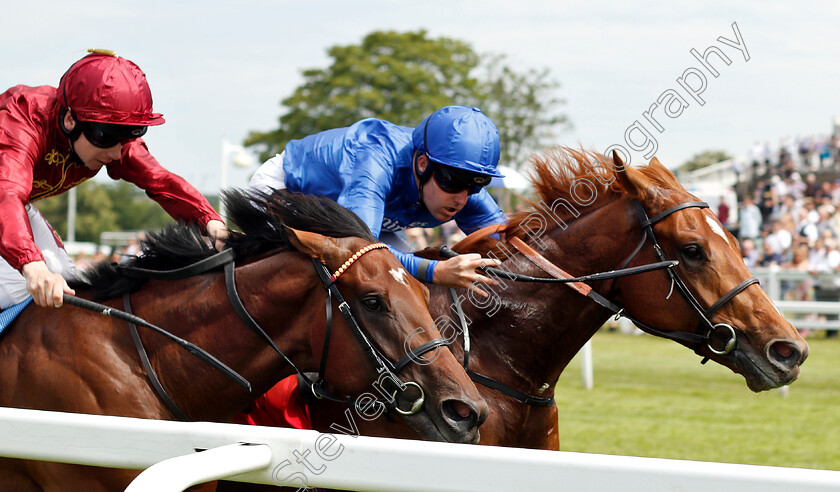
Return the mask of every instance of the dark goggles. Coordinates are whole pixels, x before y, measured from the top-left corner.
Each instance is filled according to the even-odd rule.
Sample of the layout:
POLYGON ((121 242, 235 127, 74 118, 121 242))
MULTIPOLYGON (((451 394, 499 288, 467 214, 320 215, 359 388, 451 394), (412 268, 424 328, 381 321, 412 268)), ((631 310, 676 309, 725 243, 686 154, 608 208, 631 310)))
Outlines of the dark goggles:
POLYGON ((443 192, 455 194, 467 190, 470 195, 478 193, 484 187, 490 184, 492 177, 485 175, 464 171, 452 167, 429 161, 434 167, 433 175, 437 184, 443 192))
POLYGON ((94 146, 100 148, 110 148, 120 144, 125 144, 144 135, 148 128, 144 126, 136 126, 120 125, 81 121, 76 122, 80 127, 82 132, 88 141, 94 146))

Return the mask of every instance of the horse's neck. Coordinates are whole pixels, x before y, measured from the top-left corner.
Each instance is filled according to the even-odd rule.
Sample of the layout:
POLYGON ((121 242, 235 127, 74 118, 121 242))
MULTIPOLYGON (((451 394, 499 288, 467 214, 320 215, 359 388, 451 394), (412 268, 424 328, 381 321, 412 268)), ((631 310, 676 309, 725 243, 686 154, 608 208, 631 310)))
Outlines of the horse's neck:
MULTIPOLYGON (((251 395, 207 364, 189 356, 178 356, 175 365, 182 364, 180 379, 167 373, 166 384, 174 387, 169 393, 179 396, 191 417, 215 420, 228 417, 245 407, 254 397, 268 390, 276 381, 294 373, 293 369, 261 338, 244 324, 235 313, 227 296, 224 277, 216 274, 212 279, 187 281, 178 294, 185 302, 170 312, 161 312, 161 319, 183 319, 183 313, 190 313, 189 325, 182 334, 250 381, 253 387, 251 395)), ((311 264, 301 265, 290 262, 284 264, 283 278, 273 274, 279 270, 265 266, 265 262, 282 261, 273 257, 262 261, 243 266, 236 270, 236 283, 239 296, 250 314, 293 362, 304 370, 314 368, 309 335, 312 324, 319 322, 311 316, 315 301, 315 288, 301 284, 293 279, 306 275, 311 278, 311 264)), ((170 367, 169 357, 174 356, 174 349, 168 348, 159 353, 158 367, 170 367)))
MULTIPOLYGON (((573 357, 598 329, 607 317, 606 311, 591 300, 564 284, 524 283, 501 280, 506 288, 495 288, 490 301, 481 304, 464 302, 465 313, 471 321, 471 360, 478 364, 493 366, 491 360, 504 363, 508 368, 487 367, 499 373, 506 371, 535 388, 554 384, 573 357)), ((572 222, 566 230, 556 229, 542 238, 548 247, 540 253, 547 259, 572 275, 581 275, 618 268, 633 250, 634 241, 625 238, 633 233, 627 203, 614 203, 572 222)), ((544 277, 549 275, 521 255, 517 254, 504 261, 503 268, 509 271, 544 277)), ((613 283, 608 281, 592 285, 596 291, 606 296, 613 283)))

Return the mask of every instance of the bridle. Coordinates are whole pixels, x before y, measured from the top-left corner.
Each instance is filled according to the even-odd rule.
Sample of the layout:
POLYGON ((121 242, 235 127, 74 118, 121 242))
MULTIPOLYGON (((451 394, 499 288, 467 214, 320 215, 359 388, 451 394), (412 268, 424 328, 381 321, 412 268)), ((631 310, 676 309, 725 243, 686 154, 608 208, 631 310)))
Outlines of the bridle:
MULTIPOLYGON (((738 294, 759 281, 756 277, 751 277, 741 282, 726 293, 709 307, 704 309, 673 267, 666 270, 673 289, 674 285, 700 320, 695 334, 683 332, 657 330, 628 317, 632 321, 644 330, 656 335, 677 341, 682 341, 694 345, 694 351, 700 355, 700 348, 707 347, 713 354, 720 355, 728 354, 737 347, 737 338, 735 329, 728 323, 713 323, 710 319, 714 313, 738 294), (723 347, 719 349, 712 344, 712 336, 719 328, 727 331, 729 336, 723 347)), ((625 264, 629 263, 638 253, 649 237, 656 257, 660 261, 666 261, 667 257, 658 242, 653 229, 653 225, 674 213, 689 208, 710 208, 707 202, 688 202, 676 205, 649 219, 644 208, 639 202, 635 202, 636 208, 644 233, 642 241, 625 264)), ((709 359, 704 357, 703 364, 709 359)))
POLYGON ((449 341, 441 337, 431 340, 412 350, 394 364, 382 354, 369 339, 353 316, 352 311, 335 283, 345 271, 365 254, 375 249, 385 249, 389 247, 381 242, 363 248, 350 257, 338 270, 330 274, 323 262, 313 259, 313 264, 327 292, 325 338, 319 371, 318 380, 314 382, 287 360, 297 372, 299 377, 307 384, 315 397, 350 403, 354 402, 356 398, 335 398, 324 389, 324 374, 330 343, 332 321, 332 304, 333 298, 345 320, 361 344, 363 349, 375 366, 377 374, 386 376, 384 380, 395 383, 390 399, 385 401, 377 400, 376 404, 384 405, 386 409, 393 410, 403 415, 413 415, 421 410, 425 401, 425 393, 422 387, 414 381, 404 383, 395 375, 411 362, 416 362, 420 356, 441 346, 448 345, 449 341), (420 395, 412 404, 409 410, 402 410, 396 403, 396 394, 412 386, 420 391, 420 395))
MULTIPOLYGON (((356 252, 332 275, 321 261, 313 258, 313 264, 327 292, 325 339, 318 379, 314 382, 290 360, 249 313, 239 297, 235 283, 235 252, 228 249, 190 265, 175 270, 161 271, 119 265, 115 267, 123 276, 140 279, 175 280, 186 278, 223 267, 228 297, 234 310, 242 321, 261 338, 293 368, 300 379, 306 383, 314 396, 355 405, 358 398, 348 396, 343 398, 333 396, 325 388, 324 372, 328 355, 332 322, 332 300, 336 301, 340 310, 351 330, 362 345, 363 350, 374 365, 384 385, 390 383, 390 398, 383 400, 366 400, 365 409, 372 405, 380 405, 387 410, 394 410, 403 415, 412 415, 424 408, 425 392, 420 385, 412 381, 404 383, 395 375, 409 363, 417 360, 420 355, 449 343, 445 338, 438 338, 425 343, 394 363, 382 354, 370 340, 354 317, 350 308, 336 284, 341 274, 368 252, 388 247, 380 242, 367 246, 356 252), (411 386, 419 390, 420 395, 406 410, 400 409, 395 398, 398 393, 406 391, 411 386)), ((192 420, 177 405, 164 389, 151 365, 135 325, 144 326, 169 338, 233 380, 250 392, 252 387, 247 380, 202 349, 132 314, 128 292, 124 296, 125 312, 81 298, 64 294, 65 302, 128 322, 131 333, 142 362, 153 387, 169 410, 181 420, 187 421, 192 420)))
MULTIPOLYGON (((555 272, 547 271, 557 279, 571 284, 593 279, 603 280, 641 273, 640 269, 657 267, 665 270, 672 285, 674 285, 700 320, 696 333, 691 333, 669 330, 660 330, 649 326, 626 314, 624 308, 618 306, 586 285, 579 285, 577 290, 617 315, 627 318, 643 330, 661 337, 693 345, 696 353, 705 345, 715 355, 726 355, 737 347, 737 338, 735 330, 731 325, 724 323, 714 324, 710 319, 717 310, 751 285, 759 283, 757 278, 751 277, 741 282, 725 294, 708 308, 704 309, 674 268, 680 262, 668 259, 659 243, 653 230, 653 225, 678 211, 690 208, 709 208, 708 202, 688 202, 676 205, 650 218, 641 203, 634 202, 643 232, 642 240, 618 270, 576 278, 573 278, 557 266, 555 272), (649 238, 658 263, 629 268, 626 267, 641 251, 649 238), (719 349, 712 344, 712 336, 719 328, 728 331, 729 337, 723 347, 719 349)), ((522 241, 511 241, 515 247, 533 262, 538 254, 525 245, 522 241)), ((546 270, 547 260, 540 256, 543 260, 536 264, 546 270)), ((488 273, 493 273, 491 269, 487 269, 488 273)))
MULTIPOLYGON (((643 238, 631 255, 625 260, 619 269, 577 277, 572 276, 539 254, 517 237, 511 237, 507 242, 553 278, 534 277, 509 272, 492 267, 480 268, 483 272, 496 277, 521 282, 565 283, 575 291, 591 299, 618 317, 626 317, 645 332, 693 346, 697 355, 705 345, 715 355, 727 355, 738 347, 736 330, 728 323, 713 323, 710 319, 716 311, 751 285, 759 283, 757 278, 751 277, 741 282, 716 301, 708 308, 704 309, 674 268, 679 262, 675 260, 669 260, 657 240, 653 229, 653 225, 678 211, 690 208, 710 208, 707 202, 687 202, 672 207, 650 218, 641 203, 634 202, 643 232, 643 238), (585 282, 612 279, 646 272, 665 269, 673 289, 674 285, 700 320, 695 333, 656 329, 626 314, 625 309, 595 291, 585 282), (658 262, 629 268, 627 266, 641 251, 649 238, 658 262), (719 330, 726 330, 728 337, 722 348, 715 348, 711 338, 719 330)), ((469 336, 468 327, 457 295, 452 291, 454 306, 460 320, 461 329, 464 335, 464 367, 473 380, 526 404, 547 407, 554 404, 554 399, 531 396, 493 379, 468 369, 469 353, 469 336)), ((441 255, 447 257, 457 254, 446 248, 441 247, 441 255)), ((705 355, 701 363, 705 364, 709 359, 705 355)))

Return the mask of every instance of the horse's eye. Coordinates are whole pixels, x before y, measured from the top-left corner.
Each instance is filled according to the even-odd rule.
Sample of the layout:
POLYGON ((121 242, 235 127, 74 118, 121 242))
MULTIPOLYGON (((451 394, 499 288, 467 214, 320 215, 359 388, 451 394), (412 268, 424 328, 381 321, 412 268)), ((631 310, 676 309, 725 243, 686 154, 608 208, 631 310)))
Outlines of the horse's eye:
POLYGON ((369 296, 362 299, 362 302, 366 310, 373 312, 380 311, 384 311, 384 305, 381 299, 377 296, 369 296))
POLYGON ((703 250, 700 246, 695 244, 685 246, 682 250, 682 253, 685 258, 690 259, 698 259, 702 258, 703 254, 703 250))

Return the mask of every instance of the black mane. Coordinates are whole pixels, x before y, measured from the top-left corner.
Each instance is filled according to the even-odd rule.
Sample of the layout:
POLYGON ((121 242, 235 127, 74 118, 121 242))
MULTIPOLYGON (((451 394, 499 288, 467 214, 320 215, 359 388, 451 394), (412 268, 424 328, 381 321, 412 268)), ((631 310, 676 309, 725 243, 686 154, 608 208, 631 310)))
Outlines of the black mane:
MULTIPOLYGON (((293 248, 287 237, 285 226, 332 237, 360 237, 372 241, 376 240, 366 225, 352 212, 342 207, 330 199, 280 190, 270 194, 252 190, 225 190, 223 198, 231 220, 242 232, 232 231, 226 245, 235 251, 238 258, 247 258, 274 250, 288 250, 293 248)), ((158 232, 149 232, 141 245, 142 254, 121 265, 159 271, 177 269, 194 263, 216 253, 196 225, 179 223, 170 225, 158 232)), ((72 288, 93 288, 95 300, 114 298, 137 289, 145 280, 127 278, 121 274, 113 263, 102 262, 95 265, 84 274, 85 279, 72 282, 72 288)))

